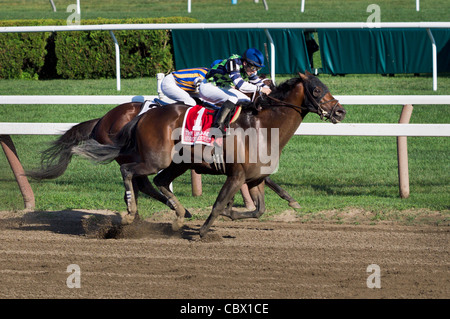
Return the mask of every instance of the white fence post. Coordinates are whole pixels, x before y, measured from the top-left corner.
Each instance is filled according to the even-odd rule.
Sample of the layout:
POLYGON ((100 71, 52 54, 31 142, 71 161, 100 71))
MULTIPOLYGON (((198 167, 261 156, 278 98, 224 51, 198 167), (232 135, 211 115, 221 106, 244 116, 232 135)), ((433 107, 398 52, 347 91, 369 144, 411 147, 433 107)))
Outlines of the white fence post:
POLYGON ((437 49, 435 40, 433 36, 430 28, 427 28, 427 32, 429 37, 431 41, 432 47, 432 58, 433 78, 433 90, 436 91, 437 91, 437 49))
MULTIPOLYGON (((399 193, 401 198, 408 198, 410 194, 409 183, 408 153, 407 148, 407 136, 398 136, 397 139, 397 145, 398 167, 399 189, 399 193)), ((413 109, 412 104, 408 104, 403 106, 399 122, 404 124, 409 123, 413 109)))
POLYGON ((121 83, 120 64, 120 48, 117 40, 115 36, 114 35, 113 31, 109 31, 110 34, 113 40, 115 45, 116 67, 116 75, 117 91, 120 91, 121 89, 121 83))
MULTIPOLYGON (((275 78, 275 47, 274 42, 268 30, 269 29, 265 29, 265 32, 270 44, 271 52, 271 54, 270 59, 271 57, 270 63, 271 67, 270 68, 271 75, 271 79, 274 85, 276 85, 275 78)), ((269 61, 268 62, 269 64, 269 61)))
POLYGON ((54 3, 53 0, 49 0, 51 4, 53 11, 54 12, 58 11, 56 9, 56 7, 54 3))

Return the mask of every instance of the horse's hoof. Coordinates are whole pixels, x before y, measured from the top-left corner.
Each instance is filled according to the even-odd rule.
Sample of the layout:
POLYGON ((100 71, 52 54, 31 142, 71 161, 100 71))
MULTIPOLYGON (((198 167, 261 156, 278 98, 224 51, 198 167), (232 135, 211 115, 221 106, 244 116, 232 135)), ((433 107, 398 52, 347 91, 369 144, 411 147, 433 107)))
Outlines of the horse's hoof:
POLYGON ((193 217, 191 213, 186 209, 185 208, 185 212, 184 217, 187 218, 192 218, 193 217))
POLYGON ((135 218, 135 216, 127 213, 123 214, 121 214, 121 224, 124 225, 128 225, 132 224, 135 218))
POLYGON ((184 224, 182 220, 179 220, 178 218, 174 220, 172 224, 172 230, 176 232, 180 230, 183 226, 184 224))
POLYGON ((291 201, 293 202, 289 202, 289 206, 295 209, 301 209, 301 207, 297 201, 291 201))
POLYGON ((200 238, 201 238, 205 237, 209 230, 209 227, 208 226, 204 227, 206 226, 202 226, 199 231, 200 238))
POLYGON ((252 211, 256 210, 256 206, 252 203, 246 203, 246 209, 250 211, 252 211))

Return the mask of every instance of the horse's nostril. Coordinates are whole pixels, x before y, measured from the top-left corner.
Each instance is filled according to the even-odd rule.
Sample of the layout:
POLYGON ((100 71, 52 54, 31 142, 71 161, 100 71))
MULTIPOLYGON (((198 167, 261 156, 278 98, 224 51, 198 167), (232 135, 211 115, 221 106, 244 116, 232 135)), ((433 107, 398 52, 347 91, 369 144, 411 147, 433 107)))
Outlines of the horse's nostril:
POLYGON ((337 115, 341 116, 345 116, 346 112, 346 110, 342 108, 341 109, 337 109, 336 112, 337 115))

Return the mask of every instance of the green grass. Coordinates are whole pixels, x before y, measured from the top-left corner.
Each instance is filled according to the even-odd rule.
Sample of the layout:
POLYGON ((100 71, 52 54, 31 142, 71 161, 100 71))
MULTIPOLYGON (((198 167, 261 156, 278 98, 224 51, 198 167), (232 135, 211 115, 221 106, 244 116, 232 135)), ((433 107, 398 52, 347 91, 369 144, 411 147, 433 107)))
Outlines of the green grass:
MULTIPOLYGON (((113 1, 99 0, 97 1, 81 1, 81 19, 101 18, 133 18, 179 16, 189 16, 206 23, 229 22, 316 22, 320 21, 335 22, 365 22, 371 13, 366 11, 369 5, 375 3, 381 7, 381 22, 423 21, 449 21, 450 13, 450 3, 446 0, 421 1, 421 10, 417 12, 415 6, 415 2, 411 0, 399 0, 395 1, 385 0, 346 0, 336 1, 332 0, 306 1, 305 12, 300 12, 301 0, 268 0, 269 11, 265 10, 262 0, 256 5, 253 0, 239 0, 237 5, 231 5, 230 0, 192 0, 192 13, 187 13, 187 0, 173 0, 167 1, 155 0, 113 1)), ((26 0, 16 1, 0 0, 0 19, 36 19, 53 18, 66 20, 69 15, 66 11, 68 5, 77 3, 73 0, 59 0, 55 1, 57 12, 53 12, 49 1, 26 0)))
MULTIPOLYGON (((408 137, 410 184, 411 196, 407 199, 399 199, 396 154, 396 139, 392 137, 378 137, 294 136, 282 153, 279 171, 273 175, 273 180, 277 182, 299 201, 303 208, 298 214, 302 216, 311 216, 325 210, 363 209, 374 213, 373 221, 385 220, 387 212, 434 210, 448 215, 450 199, 449 138, 408 137)), ((231 5, 230 1, 208 0, 192 0, 192 14, 187 13, 187 0, 151 1, 136 0, 132 1, 81 1, 81 20, 100 17, 105 18, 188 16, 195 18, 200 22, 335 22, 346 21, 365 22, 370 14, 365 9, 374 1, 330 1, 306 1, 306 13, 300 13, 300 0, 268 1, 269 11, 265 11, 261 0, 258 5, 251 0, 239 0, 237 5, 231 5)), ((36 210, 86 209, 105 209, 125 211, 122 182, 117 164, 95 165, 83 159, 74 158, 65 174, 56 180, 38 182, 30 181, 36 197, 36 210)), ((116 92, 115 79, 74 81, 68 80, 35 81, 17 80, 0 80, 0 95, 60 95, 115 95, 156 95, 156 80, 152 78, 122 80, 122 91, 116 92)), ((395 94, 450 94, 450 77, 446 74, 439 74, 438 92, 431 91, 432 77, 428 74, 420 76, 402 75, 387 77, 376 75, 319 76, 334 95, 395 94)), ((112 106, 107 105, 0 105, 0 122, 79 122, 104 115, 112 106)), ((381 7, 381 22, 426 21, 450 21, 450 2, 446 0, 421 1, 421 11, 416 13, 414 0, 395 1, 382 0, 375 2, 381 7)), ((58 12, 52 12, 48 1, 12 1, 0 0, 0 19, 41 19, 46 18, 67 19, 66 7, 76 1, 55 1, 58 12)), ((175 193, 187 208, 198 210, 211 207, 224 180, 225 176, 203 176, 203 196, 192 198, 189 174, 185 174, 174 182, 175 193)), ((397 123, 402 106, 347 106, 347 123, 397 123)), ((23 202, 15 180, 4 155, 0 151, 0 210, 23 209, 23 202)), ((35 168, 39 162, 39 154, 55 136, 12 136, 25 169, 35 168)), ((414 107, 411 123, 449 123, 448 106, 423 105, 414 107)), ((290 208, 270 190, 266 189, 267 217, 290 208)), ((146 198, 139 198, 139 211, 146 216, 157 211, 166 210, 166 206, 146 198)), ((304 121, 309 122, 321 121, 311 113, 304 121)), ((315 67, 320 67, 320 55, 315 54, 315 67)), ((291 76, 277 75, 277 83, 291 76)), ((242 199, 237 195, 235 205, 242 206, 242 199)))

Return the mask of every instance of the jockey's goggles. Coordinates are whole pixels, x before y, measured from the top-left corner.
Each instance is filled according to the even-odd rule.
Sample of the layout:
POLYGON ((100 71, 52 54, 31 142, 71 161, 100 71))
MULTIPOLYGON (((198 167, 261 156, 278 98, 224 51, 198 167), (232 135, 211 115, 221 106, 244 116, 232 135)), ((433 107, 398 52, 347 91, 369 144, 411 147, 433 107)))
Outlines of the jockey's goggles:
POLYGON ((258 67, 248 62, 246 63, 246 67, 253 71, 258 71, 262 68, 260 67, 258 67))

